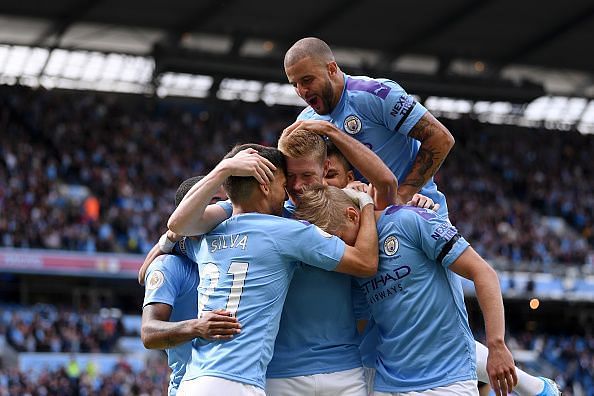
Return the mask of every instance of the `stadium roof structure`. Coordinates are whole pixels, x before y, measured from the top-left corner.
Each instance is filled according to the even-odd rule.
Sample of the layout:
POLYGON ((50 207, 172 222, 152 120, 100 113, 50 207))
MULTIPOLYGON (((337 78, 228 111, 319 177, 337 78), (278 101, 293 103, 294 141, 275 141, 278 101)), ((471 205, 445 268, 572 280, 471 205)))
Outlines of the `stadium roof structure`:
POLYGON ((286 82, 281 63, 284 52, 296 39, 308 36, 318 36, 330 44, 343 68, 351 73, 390 77, 402 82, 410 91, 470 98, 528 100, 549 93, 594 98, 594 51, 590 50, 594 37, 594 3, 590 0, 553 1, 525 0, 441 0, 409 1, 301 0, 297 2, 275 1, 206 0, 200 1, 174 0, 162 1, 118 0, 56 0, 45 2, 34 0, 0 1, 0 43, 52 49, 80 49, 150 56, 155 62, 154 73, 178 72, 213 76, 215 88, 226 77, 286 82))

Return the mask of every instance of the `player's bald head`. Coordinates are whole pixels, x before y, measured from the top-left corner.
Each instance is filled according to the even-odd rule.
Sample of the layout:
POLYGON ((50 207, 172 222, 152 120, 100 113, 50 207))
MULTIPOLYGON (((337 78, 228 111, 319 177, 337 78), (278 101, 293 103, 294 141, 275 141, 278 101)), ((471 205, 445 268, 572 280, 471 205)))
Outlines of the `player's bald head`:
POLYGON ((284 60, 284 67, 286 68, 291 66, 305 58, 310 58, 313 60, 318 61, 324 64, 335 61, 335 59, 331 49, 323 40, 313 37, 309 37, 298 40, 286 53, 284 60))

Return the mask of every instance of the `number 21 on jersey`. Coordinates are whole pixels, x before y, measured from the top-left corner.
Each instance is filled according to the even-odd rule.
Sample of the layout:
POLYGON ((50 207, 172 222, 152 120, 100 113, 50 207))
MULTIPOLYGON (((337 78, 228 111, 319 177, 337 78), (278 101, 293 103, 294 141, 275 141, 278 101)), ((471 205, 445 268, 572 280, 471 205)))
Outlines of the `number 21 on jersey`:
MULTIPOLYGON (((245 262, 231 262, 227 274, 232 276, 232 283, 225 308, 226 311, 230 312, 232 316, 236 317, 248 269, 249 263, 245 262)), ((199 293, 198 306, 198 317, 200 317, 205 307, 208 303, 210 297, 217 289, 221 274, 219 267, 213 263, 208 263, 204 265, 203 270, 200 274, 200 283, 204 282, 208 282, 208 286, 204 288, 204 292, 199 293)))

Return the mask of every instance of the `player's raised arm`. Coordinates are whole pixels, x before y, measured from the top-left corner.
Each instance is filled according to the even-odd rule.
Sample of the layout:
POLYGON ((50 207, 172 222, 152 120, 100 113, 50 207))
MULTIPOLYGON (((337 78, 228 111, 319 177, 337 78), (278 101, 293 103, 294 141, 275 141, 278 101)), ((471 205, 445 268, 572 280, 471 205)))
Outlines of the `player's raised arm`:
POLYGON ((497 395, 507 395, 518 382, 513 358, 504 341, 505 329, 504 309, 498 276, 492 267, 483 259, 476 252, 472 247, 468 247, 449 267, 454 272, 474 282, 477 298, 485 321, 486 341, 489 352, 487 360, 487 371, 490 380, 491 386, 497 395))
POLYGON ((148 268, 155 258, 165 253, 160 251, 158 244, 155 244, 147 254, 145 258, 143 263, 138 272, 138 281, 141 286, 144 286, 144 282, 148 268))
POLYGON ((250 148, 242 151, 233 157, 223 159, 207 176, 193 186, 169 218, 167 225, 170 230, 180 235, 189 236, 204 234, 229 217, 226 211, 218 205, 209 205, 211 198, 229 176, 254 176, 262 185, 272 180, 275 168, 273 164, 261 156, 254 150, 250 148))
POLYGON ((285 129, 283 134, 288 134, 300 129, 316 133, 320 135, 328 137, 351 165, 358 170, 365 179, 374 186, 375 190, 376 203, 377 209, 383 209, 388 206, 395 203, 396 195, 398 188, 398 182, 396 177, 393 173, 376 154, 363 144, 340 130, 333 124, 329 122, 320 120, 308 120, 304 121, 297 121, 285 129))
POLYGON ((169 230, 163 235, 162 235, 158 243, 153 246, 146 256, 143 263, 140 268, 138 274, 138 281, 141 286, 143 286, 147 271, 152 262, 158 257, 164 254, 168 254, 172 251, 174 246, 176 242, 180 241, 182 237, 169 230))
POLYGON ((425 113, 409 132, 408 136, 420 141, 421 143, 420 147, 412 167, 405 179, 401 181, 398 190, 398 195, 400 203, 405 203, 411 200, 415 193, 419 191, 438 170, 456 141, 446 127, 428 112, 425 113))
MULTIPOLYGON (((335 271, 349 274, 360 277, 366 277, 374 275, 377 271, 378 263, 378 238, 374 210, 373 199, 365 193, 350 190, 349 196, 357 201, 360 207, 359 218, 359 227, 354 246, 346 246, 345 253, 335 271)), ((357 212, 354 210, 348 213, 349 217, 357 216, 357 212)), ((349 192, 349 189, 344 190, 349 192)))

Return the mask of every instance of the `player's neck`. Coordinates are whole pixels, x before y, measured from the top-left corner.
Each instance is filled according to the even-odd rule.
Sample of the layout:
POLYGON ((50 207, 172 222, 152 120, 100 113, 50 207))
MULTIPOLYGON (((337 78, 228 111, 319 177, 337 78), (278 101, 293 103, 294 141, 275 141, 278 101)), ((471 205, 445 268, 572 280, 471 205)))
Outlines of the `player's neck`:
POLYGON ((233 216, 241 214, 252 213, 271 214, 270 209, 266 201, 254 201, 256 202, 232 203, 233 209, 233 216))
POLYGON ((336 107, 340 101, 341 100, 345 85, 345 81, 346 77, 344 73, 340 72, 339 75, 333 85, 334 92, 334 96, 332 101, 331 106, 330 112, 332 112, 336 107))

